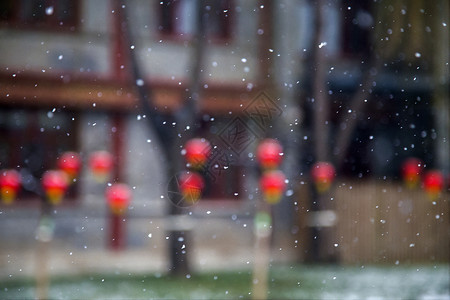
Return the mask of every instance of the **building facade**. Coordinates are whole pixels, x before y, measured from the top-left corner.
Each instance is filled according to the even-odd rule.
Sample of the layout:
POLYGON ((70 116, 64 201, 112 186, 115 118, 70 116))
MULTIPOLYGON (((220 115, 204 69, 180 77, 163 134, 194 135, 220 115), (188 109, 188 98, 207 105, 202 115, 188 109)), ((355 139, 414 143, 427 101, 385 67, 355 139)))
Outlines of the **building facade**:
MULTIPOLYGON (((171 204, 167 188, 172 177, 167 168, 167 149, 156 128, 150 128, 140 102, 139 87, 145 86, 151 98, 147 100, 160 117, 160 127, 175 128, 173 115, 183 105, 197 78, 200 128, 197 134, 206 137, 218 148, 204 196, 199 204, 191 208, 192 214, 203 217, 211 215, 226 219, 232 226, 249 224, 258 198, 256 163, 253 152, 258 141, 265 136, 277 136, 286 147, 285 169, 291 181, 286 200, 274 211, 287 240, 298 232, 296 183, 308 181, 308 170, 316 158, 312 143, 316 138, 314 120, 316 113, 313 74, 317 72, 317 49, 323 50, 325 85, 320 92, 328 96, 325 128, 329 133, 328 155, 331 161, 340 155, 339 136, 352 118, 358 121, 338 169, 340 173, 352 178, 398 178, 401 161, 408 156, 419 156, 429 165, 438 166, 436 155, 442 152, 440 161, 445 161, 445 150, 434 142, 437 134, 433 124, 432 53, 408 38, 408 50, 389 43, 391 34, 401 39, 401 28, 380 29, 380 20, 389 20, 391 13, 402 16, 402 8, 379 1, 350 1, 348 5, 337 1, 325 1, 318 15, 315 3, 306 0, 277 2, 236 0, 204 1, 206 17, 200 69, 196 71, 198 0, 161 1, 130 0, 125 4, 117 0, 79 1, 2 1, 0 17, 0 169, 12 168, 21 169, 24 185, 15 202, 2 217, 2 235, 11 240, 27 239, 32 242, 37 221, 39 200, 31 190, 46 170, 55 168, 57 157, 67 150, 79 152, 84 162, 82 173, 62 205, 57 234, 85 244, 88 239, 96 247, 103 247, 107 212, 103 197, 105 186, 94 181, 86 163, 90 153, 97 150, 108 150, 116 157, 112 180, 124 181, 133 188, 133 199, 129 212, 128 245, 140 247, 148 244, 140 237, 148 235, 150 217, 158 218, 166 215, 171 204), (352 110, 352 97, 363 84, 365 72, 373 76, 366 89, 371 91, 363 112, 352 110), (8 234, 18 217, 26 225, 21 233, 13 236, 8 234), (134 53, 142 78, 134 78, 129 52, 134 53), (244 135, 238 140, 229 132, 243 128, 244 135), (320 36, 314 29, 321 24, 320 36), (382 63, 373 63, 372 56, 382 63)), ((419 29, 424 40, 430 37, 426 25, 419 29)), ((243 240, 251 240, 252 231, 245 226, 243 240)), ((305 210, 310 204, 300 204, 305 210)))

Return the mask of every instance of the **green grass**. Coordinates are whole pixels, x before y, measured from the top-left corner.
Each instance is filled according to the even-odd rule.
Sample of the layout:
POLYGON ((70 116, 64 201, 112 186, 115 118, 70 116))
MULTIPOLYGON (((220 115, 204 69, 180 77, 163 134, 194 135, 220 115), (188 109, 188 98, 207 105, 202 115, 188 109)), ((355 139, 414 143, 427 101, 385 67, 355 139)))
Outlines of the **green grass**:
MULTIPOLYGON (((360 267, 338 266, 296 265, 294 266, 276 266, 271 268, 269 279, 269 299, 450 299, 449 284, 449 265, 425 266, 374 266, 360 267)), ((217 272, 193 274, 187 277, 178 278, 159 274, 138 275, 126 274, 113 274, 61 277, 52 278, 50 293, 51 299, 237 299, 251 299, 251 273, 247 270, 232 272, 217 272)), ((7 279, 0 283, 0 299, 31 299, 35 297, 34 283, 32 279, 7 279)))

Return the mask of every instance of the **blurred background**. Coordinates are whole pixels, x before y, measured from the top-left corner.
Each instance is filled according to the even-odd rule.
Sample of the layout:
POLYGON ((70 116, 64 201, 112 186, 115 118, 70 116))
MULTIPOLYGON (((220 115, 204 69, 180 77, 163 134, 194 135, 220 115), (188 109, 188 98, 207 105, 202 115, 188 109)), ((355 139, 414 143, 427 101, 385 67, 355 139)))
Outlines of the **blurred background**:
POLYGON ((344 1, 196 0, 151 1, 139 0, 58 0, 4 1, 0 1, 0 170, 14 169, 21 174, 22 185, 14 202, 0 204, 0 277, 36 276, 41 243, 48 245, 45 255, 50 274, 82 274, 104 272, 178 272, 186 275, 193 271, 245 269, 252 265, 254 245, 253 218, 262 197, 255 147, 266 137, 277 139, 283 147, 281 169, 288 179, 282 201, 272 207, 273 233, 270 242, 272 263, 337 263, 345 265, 386 264, 449 264, 449 188, 450 184, 449 111, 449 5, 447 0, 344 1), (213 149, 210 161, 203 170, 206 184, 200 201, 182 208, 171 196, 173 176, 185 168, 182 152, 185 141, 193 137, 207 138, 213 149), (45 209, 38 183, 46 171, 57 168, 57 160, 68 150, 80 154, 82 168, 60 205, 45 209), (117 182, 128 183, 133 197, 117 224, 105 201, 105 188, 117 182), (104 149, 113 155, 113 166, 105 182, 96 181, 88 163, 91 153, 104 149), (405 161, 412 156, 420 161, 416 176, 425 178, 428 171, 438 171, 440 183, 433 192, 419 178, 410 185, 404 175, 405 161), (336 177, 326 191, 317 191, 310 170, 321 160, 333 164, 336 177), (51 220, 51 238, 43 242, 39 233, 44 215, 51 220))

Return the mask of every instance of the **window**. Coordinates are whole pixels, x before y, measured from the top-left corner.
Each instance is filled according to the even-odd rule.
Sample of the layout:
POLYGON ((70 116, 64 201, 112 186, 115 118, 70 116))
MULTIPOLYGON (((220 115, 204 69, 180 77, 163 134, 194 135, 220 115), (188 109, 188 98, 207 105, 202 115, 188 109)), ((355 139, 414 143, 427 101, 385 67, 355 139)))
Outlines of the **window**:
MULTIPOLYGON (((56 168, 56 159, 65 151, 76 151, 77 147, 77 136, 76 125, 77 119, 74 113, 71 113, 54 109, 46 110, 4 109, 0 108, 0 169, 18 169, 25 178, 23 178, 23 187, 20 196, 21 199, 28 198, 35 196, 33 191, 35 183, 33 178, 40 179, 45 171, 56 168)), ((74 195, 76 188, 75 184, 69 191, 69 197, 74 195)))
POLYGON ((159 5, 158 24, 158 30, 163 34, 178 37, 189 36, 195 33, 195 21, 197 18, 200 3, 205 4, 202 10, 205 14, 205 23, 206 33, 209 38, 224 39, 230 38, 231 34, 231 0, 209 0, 205 1, 187 0, 167 0, 165 1, 158 1, 159 5))
POLYGON ((205 7, 207 19, 206 30, 207 28, 207 35, 214 37, 223 38, 230 38, 230 20, 231 22, 230 13, 231 8, 230 1, 222 0, 217 1, 215 0, 207 0, 205 7))
POLYGON ((225 153, 223 149, 217 148, 212 151, 211 161, 206 165, 204 170, 203 170, 206 186, 204 193, 203 198, 212 200, 217 199, 239 199, 239 195, 241 195, 243 182, 245 178, 243 175, 243 166, 237 162, 230 159, 229 153, 225 153))
POLYGON ((211 144, 212 148, 210 157, 202 172, 206 185, 202 198, 211 200, 232 199, 237 200, 242 194, 243 185, 245 178, 245 168, 244 163, 235 152, 220 139, 218 135, 221 130, 230 124, 231 119, 227 118, 217 117, 214 122, 202 122, 199 136, 206 138, 211 144))
POLYGON ((75 30, 77 23, 79 5, 80 1, 72 0, 20 0, 16 1, 12 0, 8 0, 4 1, 0 1, 0 21, 9 25, 15 25, 18 27, 29 27, 55 30, 60 29, 64 29, 75 30))
POLYGON ((353 0, 346 2, 342 9, 344 14, 343 33, 343 51, 346 56, 359 56, 363 58, 369 56, 371 41, 371 35, 370 30, 372 29, 374 21, 370 11, 370 5, 369 1, 359 1, 353 0))

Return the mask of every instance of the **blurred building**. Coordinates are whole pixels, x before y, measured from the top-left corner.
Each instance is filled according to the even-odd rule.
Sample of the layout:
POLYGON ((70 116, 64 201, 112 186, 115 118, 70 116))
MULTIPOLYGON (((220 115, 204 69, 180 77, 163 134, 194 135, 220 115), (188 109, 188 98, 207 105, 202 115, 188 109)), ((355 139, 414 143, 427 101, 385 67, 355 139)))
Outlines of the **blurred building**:
MULTIPOLYGON (((436 166, 436 131, 433 124, 432 59, 431 50, 421 50, 429 37, 426 25, 420 25, 423 42, 418 45, 408 40, 408 48, 387 43, 390 37, 401 32, 401 28, 387 28, 375 34, 385 40, 374 44, 372 29, 384 16, 388 21, 394 11, 400 21, 402 9, 382 2, 379 6, 371 5, 371 1, 325 2, 322 15, 324 22, 322 40, 316 45, 314 2, 305 0, 272 2, 268 1, 222 0, 205 2, 208 12, 205 49, 201 71, 200 105, 202 122, 202 134, 230 153, 234 160, 216 177, 211 177, 204 199, 192 208, 193 214, 220 216, 233 223, 242 218, 246 224, 252 215, 257 194, 254 181, 255 163, 252 152, 258 139, 273 134, 273 128, 280 129, 296 153, 293 174, 306 180, 309 168, 315 159, 312 147, 314 106, 312 74, 316 70, 311 55, 315 47, 325 48, 327 61, 326 84, 329 101, 327 123, 330 133, 330 157, 345 115, 359 119, 340 173, 352 178, 398 178, 400 164, 407 156, 418 156, 431 166, 436 166), (352 114, 350 104, 352 96, 361 84, 365 71, 376 73, 376 79, 370 83, 371 95, 364 113, 352 114), (242 144, 234 144, 221 135, 231 125, 243 120, 246 135, 242 144), (260 124, 249 115, 253 101, 264 101, 273 114, 262 116, 271 122, 260 124), (382 63, 371 65, 373 52, 382 63), (380 8, 387 13, 376 12, 380 8)), ((115 0, 81 1, 72 0, 56 1, 31 0, 27 1, 1 1, 0 9, 0 169, 15 168, 23 170, 24 186, 9 215, 27 225, 20 234, 8 236, 8 228, 15 228, 13 220, 2 216, 2 234, 10 239, 33 238, 37 214, 38 198, 30 190, 44 171, 55 167, 57 157, 66 150, 78 151, 85 162, 94 150, 108 150, 116 156, 114 178, 129 183, 133 188, 133 200, 130 210, 129 246, 141 246, 147 242, 139 239, 149 231, 148 217, 164 216, 170 204, 167 194, 168 183, 173 174, 167 174, 164 150, 154 130, 149 129, 135 89, 144 83, 151 89, 152 108, 160 112, 161 126, 174 127, 172 114, 183 102, 193 74, 193 41, 198 0, 161 1, 129 0, 127 5, 130 27, 135 44, 129 45, 124 29, 121 3, 115 0), (128 56, 129 46, 134 52, 144 77, 134 82, 128 56)), ((106 208, 103 199, 104 185, 96 183, 86 166, 62 207, 61 236, 76 236, 75 240, 91 239, 85 228, 103 228, 106 208)), ((281 224, 286 222, 287 236, 297 234, 295 215, 290 201, 276 210, 281 224)), ((245 228, 244 240, 251 238, 252 231, 245 228)), ((103 236, 93 244, 104 245, 103 236)))
MULTIPOLYGON (((137 201, 144 197, 158 202, 164 193, 168 174, 164 174, 164 162, 157 158, 161 148, 146 127, 145 117, 140 110, 136 93, 130 80, 130 66, 127 60, 127 40, 122 31, 119 15, 120 5, 114 1, 63 1, 59 2, 31 1, 27 3, 5 1, 2 5, 1 41, 2 63, 2 146, 1 159, 3 168, 26 167, 38 178, 45 170, 55 167, 55 158, 63 151, 72 150, 79 151, 85 159, 92 151, 102 149, 112 151, 119 158, 117 168, 121 178, 136 187, 137 201)), ((130 1, 129 9, 131 29, 136 38, 135 50, 146 81, 152 88, 155 109, 162 111, 162 126, 173 126, 169 116, 182 101, 192 73, 192 39, 196 8, 196 1, 152 1, 130 1)), ((217 119, 239 109, 242 96, 255 80, 257 72, 258 43, 254 43, 259 13, 252 11, 253 3, 236 3, 240 9, 235 11, 228 0, 210 4, 212 12, 207 25, 207 50, 205 59, 201 108, 206 123, 212 117, 217 119)), ((80 192, 85 188, 79 185, 80 192)))
MULTIPOLYGON (((56 224, 55 239, 69 248, 78 247, 101 249, 107 245, 108 215, 104 199, 105 184, 96 183, 87 165, 89 155, 95 150, 108 150, 115 156, 115 165, 110 181, 124 181, 133 188, 133 200, 129 210, 127 244, 131 248, 146 246, 164 248, 166 226, 160 222, 172 205, 168 196, 169 180, 176 174, 168 174, 165 157, 166 151, 146 121, 147 116, 141 110, 136 89, 143 81, 152 91, 152 109, 160 111, 161 127, 175 127, 171 114, 184 100, 193 70, 193 39, 198 1, 128 1, 129 25, 136 44, 129 46, 129 37, 124 33, 121 1, 69 1, 2 1, 0 11, 0 90, 0 169, 12 168, 21 170, 23 186, 15 203, 5 209, 9 212, 2 215, 2 237, 5 254, 16 246, 25 249, 34 243, 39 214, 40 200, 33 191, 45 171, 56 167, 56 160, 65 151, 79 151, 84 163, 80 177, 70 190, 55 219, 56 224), (134 82, 128 56, 130 46, 135 52, 143 77, 134 82)), ((242 109, 242 103, 249 103, 258 80, 260 49, 258 28, 262 9, 253 1, 205 1, 209 17, 206 22, 206 41, 202 75, 200 106, 203 132, 210 136, 217 135, 242 109)), ((220 221, 201 228, 205 238, 195 242, 200 245, 222 235, 203 231, 213 228, 235 228, 236 219, 243 216, 242 226, 251 218, 253 201, 244 190, 243 161, 239 160, 227 167, 228 171, 210 181, 202 205, 192 207, 193 213, 204 217, 226 217, 225 226, 220 221)), ((226 235, 239 244, 251 240, 252 232, 249 225, 241 235, 234 235, 232 229, 226 235)))

